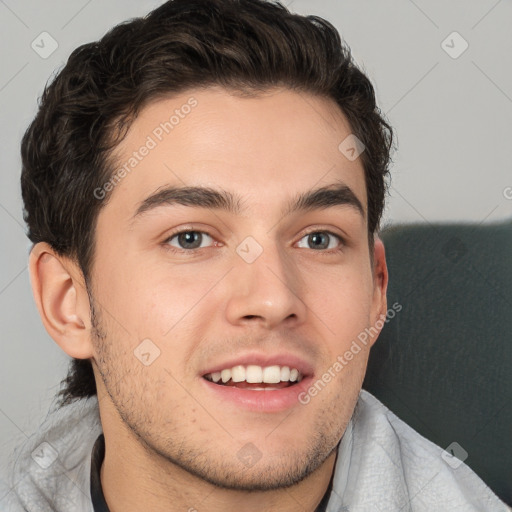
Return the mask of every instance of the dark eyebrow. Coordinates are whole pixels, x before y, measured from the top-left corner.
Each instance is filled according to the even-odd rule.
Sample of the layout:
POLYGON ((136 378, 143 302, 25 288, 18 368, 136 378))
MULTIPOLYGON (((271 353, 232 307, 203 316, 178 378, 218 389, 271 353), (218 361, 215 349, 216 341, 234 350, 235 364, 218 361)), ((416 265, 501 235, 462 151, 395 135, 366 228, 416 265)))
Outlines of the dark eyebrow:
POLYGON ((144 199, 133 216, 134 219, 148 211, 160 206, 177 204, 186 206, 216 209, 222 209, 234 214, 239 214, 241 209, 240 205, 241 201, 228 191, 214 189, 202 186, 187 186, 183 187, 167 187, 151 195, 144 199))
MULTIPOLYGON (((159 190, 142 201, 135 213, 132 220, 157 207, 176 204, 199 208, 221 209, 234 214, 240 214, 243 209, 240 204, 244 203, 241 198, 230 192, 201 186, 174 187, 170 186, 159 190)), ((281 215, 286 216, 297 211, 304 211, 327 208, 335 206, 348 206, 358 211, 364 219, 365 215, 363 206, 352 190, 344 184, 332 185, 305 192, 289 202, 281 215)))
POLYGON ((337 206, 348 206, 356 210, 365 220, 365 213, 364 208, 360 201, 352 190, 346 184, 336 184, 305 192, 301 194, 289 202, 288 207, 284 210, 283 215, 286 216, 296 211, 306 211, 316 209, 322 209, 337 206))

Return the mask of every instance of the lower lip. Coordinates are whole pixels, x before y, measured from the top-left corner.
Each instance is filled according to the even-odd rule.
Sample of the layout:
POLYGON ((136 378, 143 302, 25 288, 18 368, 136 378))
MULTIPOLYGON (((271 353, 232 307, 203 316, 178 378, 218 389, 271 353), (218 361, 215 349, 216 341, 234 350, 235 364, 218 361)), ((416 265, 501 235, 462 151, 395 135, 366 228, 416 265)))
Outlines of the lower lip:
POLYGON ((216 384, 201 377, 201 379, 208 392, 211 392, 215 396, 223 401, 228 402, 246 410, 258 412, 280 412, 302 404, 299 400, 299 395, 306 392, 314 378, 310 376, 302 379, 299 383, 282 389, 266 390, 254 390, 242 389, 231 386, 225 386, 216 384))

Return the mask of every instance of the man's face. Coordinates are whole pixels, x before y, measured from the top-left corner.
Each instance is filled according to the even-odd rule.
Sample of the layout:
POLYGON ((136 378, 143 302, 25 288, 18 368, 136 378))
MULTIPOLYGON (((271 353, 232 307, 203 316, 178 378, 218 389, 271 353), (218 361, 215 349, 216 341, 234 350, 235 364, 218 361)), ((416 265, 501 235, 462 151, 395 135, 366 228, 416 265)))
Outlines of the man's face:
MULTIPOLYGON (((263 489, 295 484, 320 466, 332 454, 349 421, 364 377, 370 342, 339 370, 332 367, 365 329, 373 326, 385 310, 385 281, 372 273, 367 235, 367 203, 363 168, 360 159, 348 159, 337 147, 351 133, 348 123, 335 104, 325 99, 280 89, 256 98, 237 98, 220 88, 191 91, 152 103, 141 112, 116 152, 117 170, 127 163, 130 170, 116 182, 110 201, 99 213, 92 283, 100 336, 93 337, 93 360, 105 436, 128 448, 126 453, 155 462, 169 461, 212 483, 237 489, 263 489), (164 195, 165 188, 208 187, 209 193, 185 192, 164 195), (307 392, 330 369, 331 377, 312 398, 307 392), (232 367, 238 367, 226 383, 211 381, 232 367), (299 197, 324 188, 324 195, 297 203, 299 197), (170 130, 161 127, 178 110, 170 130), (244 379, 258 381, 264 376, 269 383, 249 383, 244 379), (215 193, 230 197, 232 201, 216 198, 215 193)), ((375 265, 385 265, 380 253, 375 265)))

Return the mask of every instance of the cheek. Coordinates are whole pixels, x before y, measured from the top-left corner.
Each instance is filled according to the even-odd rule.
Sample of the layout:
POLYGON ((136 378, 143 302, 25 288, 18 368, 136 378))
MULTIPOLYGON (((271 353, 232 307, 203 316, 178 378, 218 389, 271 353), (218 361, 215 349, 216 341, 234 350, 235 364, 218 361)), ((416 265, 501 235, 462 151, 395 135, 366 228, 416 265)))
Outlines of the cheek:
POLYGON ((126 258, 114 267, 102 269, 101 289, 102 303, 109 312, 125 329, 138 338, 154 337, 161 338, 180 328, 192 311, 205 307, 203 299, 218 279, 218 274, 210 275, 200 271, 199 267, 184 269, 179 267, 173 268, 162 265, 141 264, 132 262, 126 258))
POLYGON ((340 266, 338 270, 325 275, 319 280, 318 275, 307 278, 305 285, 306 294, 305 301, 317 318, 320 324, 325 326, 326 333, 329 338, 333 338, 339 343, 346 342, 357 336, 369 323, 372 303, 372 292, 371 279, 367 275, 370 271, 362 268, 350 269, 340 266))

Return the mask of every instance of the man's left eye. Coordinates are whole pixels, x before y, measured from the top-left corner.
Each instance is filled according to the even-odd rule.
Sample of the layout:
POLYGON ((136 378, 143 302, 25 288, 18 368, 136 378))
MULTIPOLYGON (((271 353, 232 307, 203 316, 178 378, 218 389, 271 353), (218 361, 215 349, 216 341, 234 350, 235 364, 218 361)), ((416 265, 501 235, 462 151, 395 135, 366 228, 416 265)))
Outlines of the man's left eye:
POLYGON ((179 249, 196 249, 204 247, 211 244, 213 240, 211 236, 204 232, 196 231, 183 231, 168 238, 166 242, 170 245, 179 249))
POLYGON ((299 242, 299 244, 303 243, 302 240, 306 240, 305 241, 306 246, 302 245, 297 245, 300 247, 311 248, 309 249, 319 250, 334 249, 342 245, 342 241, 341 237, 333 233, 326 231, 319 231, 317 232, 313 232, 306 235, 299 242))

